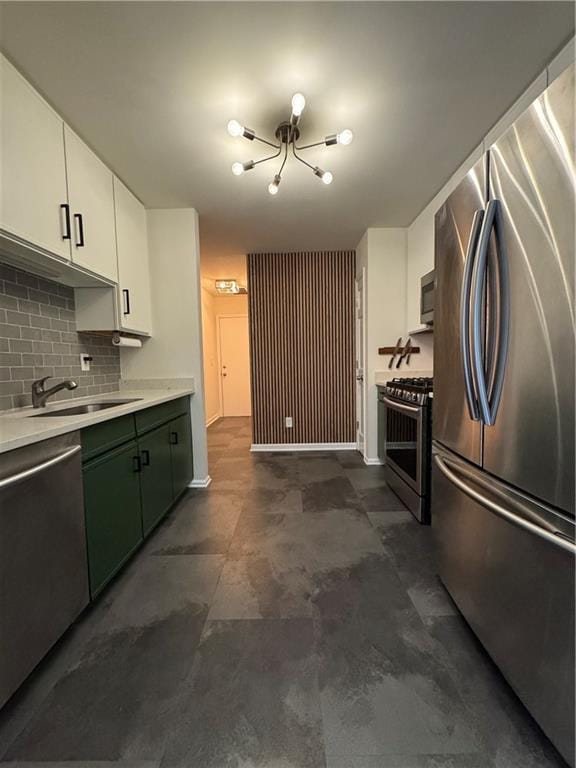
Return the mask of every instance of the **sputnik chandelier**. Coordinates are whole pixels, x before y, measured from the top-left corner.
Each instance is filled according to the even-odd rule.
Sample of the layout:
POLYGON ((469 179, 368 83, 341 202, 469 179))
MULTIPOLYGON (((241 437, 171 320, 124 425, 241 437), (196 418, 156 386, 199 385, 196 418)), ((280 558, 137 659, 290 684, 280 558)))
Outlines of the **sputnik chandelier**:
POLYGON ((258 160, 251 160, 245 163, 235 162, 232 166, 232 173, 237 176, 255 168, 259 164, 273 160, 284 154, 280 167, 267 189, 271 195, 277 195, 290 148, 296 160, 307 166, 324 184, 329 185, 333 180, 333 174, 309 163, 299 156, 298 152, 322 145, 331 146, 336 144, 347 145, 353 141, 353 132, 348 129, 326 136, 324 140, 300 146, 296 143, 300 137, 299 121, 305 106, 305 97, 300 93, 296 93, 292 98, 291 104, 292 108, 290 120, 280 123, 275 132, 275 137, 279 143, 277 144, 257 136, 253 130, 243 126, 236 120, 231 120, 227 127, 229 134, 234 137, 243 137, 251 141, 255 140, 274 148, 276 153, 258 160))

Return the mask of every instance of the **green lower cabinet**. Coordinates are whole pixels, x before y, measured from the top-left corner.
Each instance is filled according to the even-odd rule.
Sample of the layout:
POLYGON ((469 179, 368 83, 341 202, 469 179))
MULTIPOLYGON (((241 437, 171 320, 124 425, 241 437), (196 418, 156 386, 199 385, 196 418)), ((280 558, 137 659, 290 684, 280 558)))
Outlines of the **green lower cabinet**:
POLYGON ((193 460, 191 426, 189 413, 181 416, 170 422, 170 437, 172 462, 173 494, 174 498, 180 495, 189 484, 193 477, 193 460))
POLYGON ((138 470, 138 449, 136 441, 132 441, 84 465, 83 472, 87 545, 89 566, 90 588, 92 599, 99 592, 140 544, 143 538, 140 499, 140 474, 138 470))
POLYGON ((172 463, 170 439, 171 427, 169 423, 139 438, 138 444, 142 470, 140 475, 142 510, 142 522, 144 535, 148 534, 167 512, 173 501, 172 470, 172 463))

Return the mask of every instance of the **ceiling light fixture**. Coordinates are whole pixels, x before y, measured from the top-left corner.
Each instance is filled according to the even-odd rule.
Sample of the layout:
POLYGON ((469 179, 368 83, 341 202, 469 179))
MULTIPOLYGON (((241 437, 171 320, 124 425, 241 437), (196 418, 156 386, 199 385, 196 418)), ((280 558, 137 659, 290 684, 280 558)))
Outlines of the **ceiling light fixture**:
POLYGON ((300 137, 299 121, 306 104, 305 97, 300 93, 296 93, 292 98, 290 120, 280 123, 275 132, 275 136, 279 144, 264 139, 256 135, 254 131, 243 126, 236 120, 230 120, 227 127, 229 134, 234 137, 244 137, 251 141, 256 140, 274 148, 277 152, 258 160, 252 160, 246 163, 236 162, 232 165, 232 173, 238 176, 260 164, 276 158, 284 154, 279 171, 275 175, 273 180, 268 187, 268 191, 273 196, 277 195, 290 148, 296 160, 307 166, 324 184, 329 185, 333 180, 333 174, 309 163, 299 156, 298 152, 322 145, 329 146, 337 144, 347 146, 352 142, 354 135, 350 129, 326 136, 324 140, 297 147, 296 143, 300 137))
POLYGON ((237 280, 233 279, 227 279, 225 280, 216 280, 215 284, 216 292, 224 294, 238 294, 240 290, 237 280))

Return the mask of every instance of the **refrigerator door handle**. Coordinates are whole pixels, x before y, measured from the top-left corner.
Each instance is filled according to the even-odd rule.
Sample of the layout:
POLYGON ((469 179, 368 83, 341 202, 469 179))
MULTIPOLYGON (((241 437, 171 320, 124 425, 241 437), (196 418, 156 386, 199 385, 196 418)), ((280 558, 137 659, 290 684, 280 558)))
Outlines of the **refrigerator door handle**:
MULTIPOLYGON (((491 236, 496 220, 500 221, 499 207, 501 203, 497 200, 493 199, 488 202, 480 233, 477 254, 474 266, 471 291, 472 311, 472 373, 478 396, 478 401, 482 422, 488 426, 494 425, 497 409, 491 408, 484 366, 484 350, 483 327, 484 296, 488 267, 488 254, 491 236)), ((499 348, 495 356, 497 370, 500 369, 500 375, 494 377, 494 392, 497 396, 496 405, 499 404, 504 373, 503 367, 507 345, 504 348, 504 361, 499 348), (500 383, 497 388, 497 379, 500 383)), ((501 241, 501 227, 499 223, 498 227, 501 241)))
POLYGON ((492 294, 496 301, 496 321, 495 326, 491 331, 496 335, 492 346, 495 351, 492 369, 490 372, 488 397, 490 412, 490 425, 495 423, 502 394, 508 348, 510 316, 510 291, 508 263, 504 237, 502 214, 502 209, 500 201, 494 200, 494 227, 496 247, 495 251, 496 259, 496 271, 488 270, 489 279, 495 284, 495 289, 492 294))
POLYGON ((466 397, 470 418, 475 421, 479 420, 480 416, 472 372, 470 341, 470 307, 471 289, 475 258, 479 237, 484 216, 484 211, 480 209, 475 211, 474 215, 467 248, 460 301, 460 333, 461 351, 466 397))
POLYGON ((455 473, 456 468, 450 461, 450 467, 446 458, 434 453, 434 461, 437 467, 447 479, 469 497, 498 516, 508 521, 513 525, 526 531, 562 549, 572 555, 576 555, 576 545, 560 531, 553 531, 542 527, 516 514, 485 496, 469 485, 455 473))

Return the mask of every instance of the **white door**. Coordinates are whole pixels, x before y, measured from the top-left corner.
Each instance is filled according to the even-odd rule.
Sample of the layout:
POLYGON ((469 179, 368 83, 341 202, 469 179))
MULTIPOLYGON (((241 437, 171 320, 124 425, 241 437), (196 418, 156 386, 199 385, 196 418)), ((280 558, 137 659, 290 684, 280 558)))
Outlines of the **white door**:
POLYGON ((251 412, 248 316, 243 316, 219 317, 219 343, 222 390, 222 416, 249 416, 251 412))
POLYGON ((6 60, 0 56, 0 147, 0 227, 9 233, 65 259, 70 260, 70 234, 66 208, 68 201, 64 147, 63 122, 6 60))
POLYGON ((113 183, 113 174, 76 135, 69 127, 65 126, 64 130, 70 213, 72 220, 72 262, 117 283, 118 278, 113 183))
POLYGON ((114 193, 116 216, 116 229, 118 264, 118 308, 120 329, 130 332, 146 334, 151 333, 151 309, 146 212, 142 203, 114 176, 114 193))
POLYGON ((364 452, 365 409, 364 400, 365 387, 364 376, 365 361, 364 342, 364 333, 365 335, 364 322, 365 315, 364 308, 364 294, 365 268, 363 268, 362 275, 356 280, 355 304, 356 374, 356 411, 357 433, 357 451, 364 452))

